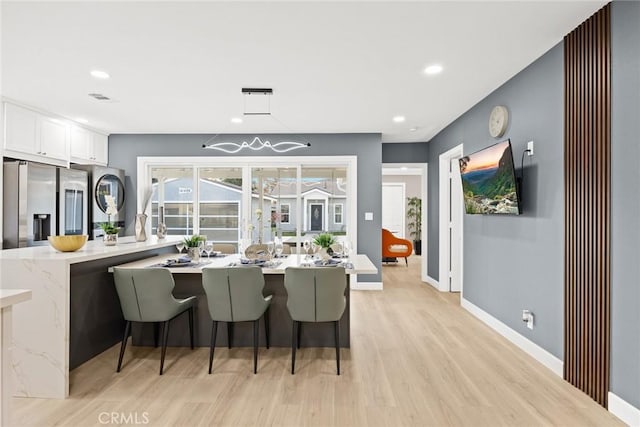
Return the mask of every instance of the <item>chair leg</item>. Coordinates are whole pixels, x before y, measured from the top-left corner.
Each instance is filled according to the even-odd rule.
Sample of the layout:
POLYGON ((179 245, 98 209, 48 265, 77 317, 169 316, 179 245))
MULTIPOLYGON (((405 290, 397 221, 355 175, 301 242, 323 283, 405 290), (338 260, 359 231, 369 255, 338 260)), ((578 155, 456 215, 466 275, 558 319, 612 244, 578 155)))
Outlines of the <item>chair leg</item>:
POLYGON ((297 348, 300 349, 301 343, 301 339, 302 323, 300 322, 298 322, 297 337, 297 348))
POLYGON ((257 372, 257 364, 258 352, 259 330, 259 319, 254 321, 253 322, 253 335, 254 357, 254 374, 258 373, 257 372))
POLYGON ((269 309, 267 309, 263 315, 264 319, 265 334, 266 340, 266 347, 268 350, 270 345, 269 334, 269 309))
POLYGON ((209 369, 208 373, 211 374, 212 372, 212 367, 216 340, 218 323, 217 321, 213 321, 212 324, 212 331, 210 345, 209 365, 209 369))
POLYGON ((158 347, 159 335, 159 322, 155 322, 153 323, 154 335, 154 347, 156 348, 158 347))
POLYGON ((335 341, 336 358, 337 366, 337 375, 340 375, 340 336, 339 331, 340 325, 339 321, 334 321, 335 341))
POLYGON ((408 267, 408 257, 404 257, 405 259, 406 266, 408 267))
POLYGON ((120 372, 121 368, 121 366, 126 347, 126 343, 130 334, 131 326, 131 322, 127 320, 125 327, 125 329, 120 351, 118 363, 117 368, 117 372, 120 372))
POLYGON ((164 374, 163 373, 164 362, 165 358, 168 338, 169 326, 169 321, 165 321, 163 324, 163 332, 162 343, 161 356, 160 371, 160 375, 164 374))
POLYGON ((192 351, 194 348, 194 310, 192 306, 188 311, 189 321, 190 341, 192 351))
POLYGON ((296 347, 296 326, 298 322, 294 320, 292 324, 292 338, 291 342, 292 350, 292 357, 291 374, 293 375, 295 371, 295 367, 296 347))
POLYGON ((227 322, 227 326, 228 344, 228 349, 231 349, 232 345, 233 327, 233 322, 227 322))

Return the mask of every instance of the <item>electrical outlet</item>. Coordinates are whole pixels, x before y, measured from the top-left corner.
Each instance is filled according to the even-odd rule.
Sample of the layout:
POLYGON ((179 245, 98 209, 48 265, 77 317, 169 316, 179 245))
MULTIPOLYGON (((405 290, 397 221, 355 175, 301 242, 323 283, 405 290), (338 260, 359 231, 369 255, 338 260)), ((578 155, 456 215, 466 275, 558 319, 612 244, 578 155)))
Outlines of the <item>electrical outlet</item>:
POLYGON ((534 141, 529 141, 527 144, 528 156, 533 156, 534 154, 534 141))
POLYGON ((522 321, 527 323, 527 328, 532 329, 533 329, 534 325, 534 314, 529 310, 522 310, 522 321))

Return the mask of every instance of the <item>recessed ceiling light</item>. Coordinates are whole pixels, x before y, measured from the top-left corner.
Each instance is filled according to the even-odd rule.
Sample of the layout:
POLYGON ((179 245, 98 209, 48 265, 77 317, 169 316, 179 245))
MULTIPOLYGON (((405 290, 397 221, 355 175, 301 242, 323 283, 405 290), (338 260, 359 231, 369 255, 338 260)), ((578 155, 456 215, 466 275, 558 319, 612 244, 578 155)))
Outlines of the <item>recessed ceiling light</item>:
POLYGON ((110 78, 110 76, 107 72, 99 70, 93 70, 89 73, 95 78, 102 79, 106 79, 110 78))
POLYGON ((406 171, 408 168, 405 166, 404 166, 400 168, 402 171, 406 171))
POLYGON ((434 64, 425 68, 424 73, 428 75, 435 75, 440 73, 444 70, 443 69, 442 65, 438 64, 434 64))
POLYGON ((393 122, 397 123, 401 123, 405 121, 407 119, 403 116, 397 116, 393 117, 393 122))
POLYGON ((237 117, 233 117, 232 119, 231 117, 231 122, 237 124, 239 124, 243 122, 242 118, 237 117))
POLYGON ((411 131, 409 132, 414 132, 418 130, 418 127, 413 127, 409 129, 411 131))
POLYGON ((83 118, 76 118, 75 121, 79 123, 85 124, 89 122, 87 119, 83 118))

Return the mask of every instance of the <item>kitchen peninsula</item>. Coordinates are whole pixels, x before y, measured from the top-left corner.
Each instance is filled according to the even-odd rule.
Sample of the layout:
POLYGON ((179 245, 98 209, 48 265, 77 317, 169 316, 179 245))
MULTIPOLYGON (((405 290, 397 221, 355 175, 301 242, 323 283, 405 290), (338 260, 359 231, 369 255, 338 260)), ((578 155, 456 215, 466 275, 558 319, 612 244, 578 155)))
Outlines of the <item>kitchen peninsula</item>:
POLYGON ((118 298, 113 285, 112 275, 107 272, 109 267, 176 251, 175 243, 182 240, 182 236, 171 236, 159 241, 155 236, 144 242, 135 242, 133 237, 122 238, 117 246, 107 247, 100 241, 90 241, 77 252, 61 253, 48 246, 20 248, 0 251, 0 276, 3 289, 28 289, 32 291, 32 300, 27 304, 18 305, 14 309, 14 354, 13 372, 15 376, 15 396, 51 398, 66 398, 69 393, 69 371, 120 341, 124 324, 118 298), (105 319, 104 313, 111 313, 105 319))

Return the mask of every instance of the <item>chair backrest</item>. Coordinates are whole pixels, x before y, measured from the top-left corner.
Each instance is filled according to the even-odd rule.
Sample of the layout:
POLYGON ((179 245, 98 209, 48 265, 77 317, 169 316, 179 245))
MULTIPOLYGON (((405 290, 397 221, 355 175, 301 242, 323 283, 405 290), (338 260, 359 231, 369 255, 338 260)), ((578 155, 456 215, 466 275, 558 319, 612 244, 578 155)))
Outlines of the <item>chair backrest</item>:
POLYGON ((235 246, 231 244, 227 244, 221 243, 223 244, 218 243, 220 244, 214 244, 213 247, 213 251, 217 251, 222 253, 225 254, 235 254, 237 251, 235 246))
POLYGON ((268 305, 262 293, 264 286, 264 279, 260 266, 249 266, 245 267, 202 268, 203 287, 207 296, 208 305, 211 318, 216 321, 250 321, 258 319, 264 312, 268 305))
POLYGON ((169 320, 168 316, 173 313, 177 302, 173 296, 174 281, 170 271, 162 268, 135 269, 115 267, 113 274, 116 288, 125 320, 142 322, 163 321, 169 320))
POLYGON ((290 267, 285 270, 285 287, 287 291, 287 307, 292 319, 296 321, 315 322, 336 321, 341 318, 346 306, 345 290, 347 283, 345 269, 341 267, 319 267, 315 268, 301 267, 290 267))

